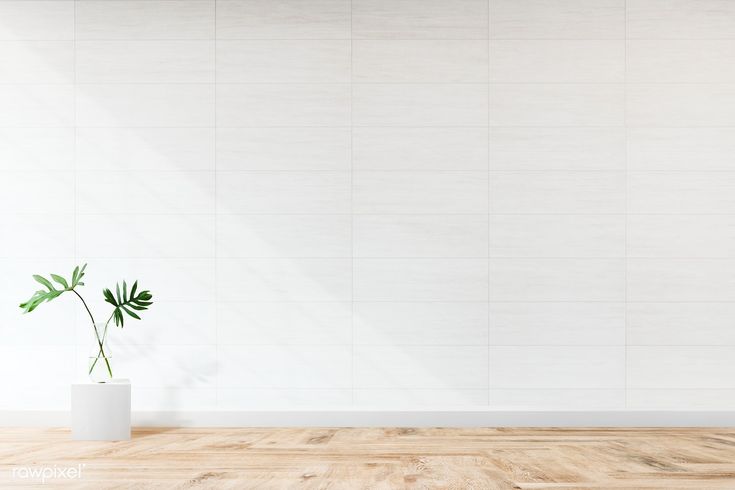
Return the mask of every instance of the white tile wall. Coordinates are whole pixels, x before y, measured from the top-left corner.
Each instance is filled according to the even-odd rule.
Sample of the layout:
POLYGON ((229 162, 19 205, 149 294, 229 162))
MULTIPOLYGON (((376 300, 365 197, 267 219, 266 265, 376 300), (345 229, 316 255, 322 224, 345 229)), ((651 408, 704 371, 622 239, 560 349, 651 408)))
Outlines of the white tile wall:
POLYGON ((625 20, 626 11, 625 0, 490 0, 490 39, 580 39, 587 40, 610 39, 625 39, 625 20))
POLYGON ((14 0, 0 2, 0 17, 3 21, 0 30, 0 40, 75 40, 75 2, 71 0, 60 1, 56 0, 14 0))
POLYGON ((530 409, 730 409, 734 407, 735 307, 735 3, 726 0, 0 0, 0 297, 13 299, 0 305, 1 409, 62 409, 68 406, 68 383, 83 374, 89 328, 73 298, 62 298, 24 317, 15 306, 34 290, 31 273, 68 273, 77 262, 90 261, 86 292, 95 311, 106 311, 97 291, 125 277, 153 290, 157 302, 144 318, 112 333, 115 373, 133 378, 135 409, 186 410, 313 407, 490 407, 530 409))
POLYGON ((352 36, 356 39, 488 39, 488 3, 484 0, 457 0, 451 4, 438 0, 400 0, 396 1, 374 0, 352 0, 352 36))

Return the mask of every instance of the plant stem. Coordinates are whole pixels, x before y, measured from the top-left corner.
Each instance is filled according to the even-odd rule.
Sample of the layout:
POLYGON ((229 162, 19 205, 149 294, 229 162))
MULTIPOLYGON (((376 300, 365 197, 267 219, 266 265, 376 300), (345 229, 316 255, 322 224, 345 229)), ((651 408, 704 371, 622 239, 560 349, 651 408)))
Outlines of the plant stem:
MULTIPOLYGON (((104 351, 103 343, 99 336, 94 318, 86 302, 83 298, 77 291, 72 288, 71 291, 80 299, 84 306, 92 322, 94 332, 98 343, 99 349, 99 354, 101 354, 105 361, 108 372, 112 379, 112 372, 110 364, 108 359, 104 351)), ((91 373, 95 366, 99 357, 97 356, 92 364, 90 368, 89 373, 91 373)))
POLYGON ((93 325, 96 323, 94 318, 91 312, 82 296, 74 289, 70 289, 82 302, 86 310, 90 317, 93 324, 93 325))

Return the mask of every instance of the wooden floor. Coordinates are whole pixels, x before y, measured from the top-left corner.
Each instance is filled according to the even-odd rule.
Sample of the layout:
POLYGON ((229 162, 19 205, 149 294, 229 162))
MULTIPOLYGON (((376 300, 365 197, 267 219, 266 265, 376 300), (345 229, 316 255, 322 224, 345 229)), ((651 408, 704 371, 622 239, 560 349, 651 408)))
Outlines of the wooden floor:
POLYGON ((45 481, 45 488, 135 489, 148 488, 382 489, 405 488, 498 489, 597 489, 606 488, 649 489, 735 489, 735 429, 282 429, 139 429, 130 442, 71 442, 68 429, 0 429, 0 488, 44 487, 39 478, 27 477, 30 469, 81 467, 81 478, 56 477, 45 481))

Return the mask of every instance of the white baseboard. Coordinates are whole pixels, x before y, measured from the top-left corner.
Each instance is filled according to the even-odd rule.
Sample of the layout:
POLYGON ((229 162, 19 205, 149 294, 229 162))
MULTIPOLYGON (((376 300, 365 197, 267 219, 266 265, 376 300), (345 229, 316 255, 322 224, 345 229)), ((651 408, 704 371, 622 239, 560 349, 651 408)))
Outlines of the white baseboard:
MULTIPOLYGON (((578 411, 474 410, 274 410, 257 411, 136 411, 132 412, 132 425, 139 427, 389 427, 393 426, 414 427, 735 427, 735 411, 578 411)), ((0 427, 68 427, 70 419, 69 411, 0 411, 0 427)))

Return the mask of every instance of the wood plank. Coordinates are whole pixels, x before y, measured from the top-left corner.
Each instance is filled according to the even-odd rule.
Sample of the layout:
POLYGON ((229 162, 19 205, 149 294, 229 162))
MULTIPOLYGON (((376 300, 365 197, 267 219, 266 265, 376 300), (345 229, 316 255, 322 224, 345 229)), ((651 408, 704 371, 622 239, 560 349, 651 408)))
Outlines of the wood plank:
POLYGON ((562 429, 488 428, 484 429, 340 428, 242 428, 220 429, 179 428, 143 428, 134 430, 132 440, 117 442, 73 442, 67 429, 0 428, 0 488, 25 488, 39 485, 40 479, 19 477, 18 468, 65 468, 83 465, 81 479, 54 478, 45 482, 59 488, 234 488, 323 488, 352 489, 435 488, 569 490, 613 488, 670 489, 735 488, 735 429, 562 429))

